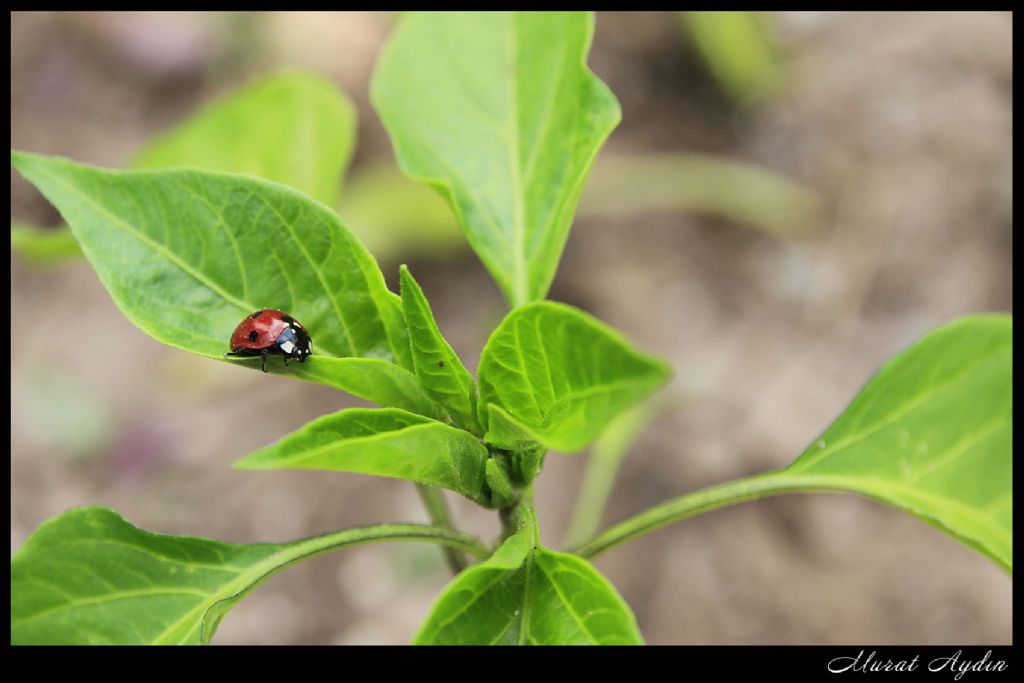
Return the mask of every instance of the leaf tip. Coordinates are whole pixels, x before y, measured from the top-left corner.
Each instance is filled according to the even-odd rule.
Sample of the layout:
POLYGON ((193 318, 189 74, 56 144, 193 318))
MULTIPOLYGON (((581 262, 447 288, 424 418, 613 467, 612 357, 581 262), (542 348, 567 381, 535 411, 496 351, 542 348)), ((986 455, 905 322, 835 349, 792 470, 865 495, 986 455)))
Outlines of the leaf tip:
POLYGON ((254 470, 267 469, 261 460, 263 459, 259 457, 260 451, 257 451, 232 463, 232 469, 239 470, 254 470))
POLYGON ((20 170, 25 163, 30 161, 39 155, 37 155, 27 152, 11 149, 11 164, 20 170))
POLYGON ((671 363, 661 357, 651 355, 650 359, 656 369, 656 374, 658 375, 660 383, 664 383, 672 379, 676 373, 671 363))
POLYGON ((400 267, 400 291, 403 295, 407 292, 410 294, 403 297, 403 301, 409 301, 409 295, 413 297, 412 302, 417 298, 425 298, 421 288, 409 269, 407 265, 403 264, 400 267))

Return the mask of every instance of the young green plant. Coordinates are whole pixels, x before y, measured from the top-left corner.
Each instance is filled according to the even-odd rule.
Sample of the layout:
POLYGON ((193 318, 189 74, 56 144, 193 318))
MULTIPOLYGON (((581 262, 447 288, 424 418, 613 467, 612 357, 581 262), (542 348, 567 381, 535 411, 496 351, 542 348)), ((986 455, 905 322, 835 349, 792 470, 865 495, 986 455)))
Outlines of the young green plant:
POLYGON ((261 307, 289 311, 312 331, 315 354, 304 364, 268 362, 268 371, 342 390, 381 405, 326 414, 235 463, 241 469, 311 468, 405 479, 418 484, 435 524, 383 524, 282 543, 242 545, 201 538, 147 533, 103 507, 71 510, 41 525, 12 558, 11 643, 209 643, 226 612, 266 577, 309 556, 361 543, 415 540, 441 544, 458 574, 442 592, 413 640, 423 644, 642 644, 640 629, 627 603, 586 558, 659 527, 717 507, 782 493, 826 490, 858 493, 909 511, 1012 570, 1011 424, 1012 321, 1005 315, 972 316, 935 330, 888 362, 836 421, 789 468, 683 495, 594 535, 595 522, 576 526, 575 553, 542 547, 531 491, 550 449, 567 455, 584 449, 664 384, 671 373, 665 363, 633 347, 621 334, 578 308, 545 300, 591 163, 621 114, 614 96, 585 65, 595 22, 587 13, 409 14, 401 18, 378 64, 371 95, 406 173, 438 189, 450 202, 471 244, 504 293, 511 309, 489 337, 475 379, 441 334, 426 296, 407 267, 400 270, 400 296, 388 290, 378 264, 332 208, 351 146, 352 116, 342 97, 317 78, 290 73, 256 85, 208 109, 141 155, 148 170, 108 171, 53 157, 14 152, 11 162, 60 212, 115 304, 141 331, 175 348, 254 370, 258 365, 223 358, 227 336, 242 317, 261 307), (453 529, 438 488, 455 492, 498 514, 504 532, 490 544, 453 529), (234 156, 232 135, 262 125, 288 142, 234 156), (322 145, 311 148, 289 144, 296 117, 325 132, 322 145), (312 157, 295 164, 296 149, 312 157))

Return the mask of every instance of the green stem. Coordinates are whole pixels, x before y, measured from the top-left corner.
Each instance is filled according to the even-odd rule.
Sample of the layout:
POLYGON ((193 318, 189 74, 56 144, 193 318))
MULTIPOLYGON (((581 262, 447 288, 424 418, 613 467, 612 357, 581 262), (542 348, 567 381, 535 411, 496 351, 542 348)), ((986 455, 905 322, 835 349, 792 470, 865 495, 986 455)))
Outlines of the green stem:
MULTIPOLYGON (((456 531, 451 521, 449 510, 442 492, 437 488, 417 483, 417 489, 432 522, 435 526, 444 529, 456 531)), ((466 568, 468 564, 463 554, 456 548, 449 546, 444 546, 442 551, 451 570, 456 575, 466 568)))
POLYGON ((469 534, 447 528, 417 524, 381 524, 376 526, 360 527, 320 535, 285 545, 284 549, 277 556, 288 556, 285 562, 289 564, 306 557, 346 546, 383 541, 414 541, 419 540, 436 543, 468 552, 481 559, 489 557, 492 553, 477 538, 469 534))
POLYGON ((531 483, 522 493, 514 504, 498 509, 502 532, 498 544, 499 545, 517 532, 523 522, 523 515, 534 516, 533 507, 533 487, 531 483))
POLYGON ((729 482, 679 497, 657 506, 617 524, 576 549, 575 553, 585 558, 592 557, 618 544, 650 532, 672 523, 725 506, 783 493, 829 490, 835 488, 817 484, 805 476, 794 476, 783 469, 729 482))
POLYGON ((516 517, 516 513, 518 508, 518 504, 501 508, 498 510, 501 527, 501 532, 499 544, 514 534, 517 528, 516 517))

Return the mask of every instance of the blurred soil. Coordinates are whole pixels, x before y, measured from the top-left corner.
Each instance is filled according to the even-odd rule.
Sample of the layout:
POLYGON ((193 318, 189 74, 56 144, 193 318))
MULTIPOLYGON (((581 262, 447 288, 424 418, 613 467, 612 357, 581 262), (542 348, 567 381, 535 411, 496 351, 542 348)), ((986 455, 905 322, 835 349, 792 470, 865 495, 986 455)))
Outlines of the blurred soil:
MULTIPOLYGON (((827 207, 811 238, 789 242, 721 221, 668 212, 576 222, 550 297, 583 307, 674 364, 682 408, 654 422, 627 458, 605 524, 681 493, 788 464, 841 410, 882 361, 929 329, 966 313, 1012 309, 1011 147, 1012 25, 1009 13, 787 13, 776 16, 779 41, 794 71, 790 89, 769 105, 738 111, 719 92, 670 13, 600 14, 590 64, 622 101, 623 121, 603 152, 702 151, 767 165, 809 184, 827 207)), ((231 462, 323 413, 362 403, 324 388, 195 359, 147 338, 120 315, 88 266, 80 262, 43 270, 12 257, 12 367, 11 552, 39 523, 76 505, 107 504, 144 529, 246 542, 283 540, 376 521, 427 521, 412 487, 402 482, 341 474, 233 471, 231 462)), ((781 497, 728 508, 659 531, 596 560, 632 606, 649 643, 1011 643, 1013 582, 991 562, 909 515, 861 498, 822 494, 781 497)), ((376 14, 12 14, 12 147, 112 166, 122 165, 146 138, 250 77, 284 65, 316 69, 332 77, 358 104, 360 136, 355 166, 390 155, 390 145, 368 102, 368 78, 392 17, 376 14)), ((379 544, 301 562, 267 581, 225 619, 215 643, 407 643, 448 577, 435 547, 379 544)), ((471 367, 505 305, 482 265, 467 251, 443 259, 404 255, 433 303, 442 330, 471 367)), ((558 548, 586 459, 551 454, 536 489, 544 542, 558 548)), ((12 170, 12 219, 56 225, 58 214, 12 170)), ((489 538, 498 532, 494 516, 452 499, 458 523, 489 538)), ((394 284, 398 263, 384 263, 385 276, 394 284)))

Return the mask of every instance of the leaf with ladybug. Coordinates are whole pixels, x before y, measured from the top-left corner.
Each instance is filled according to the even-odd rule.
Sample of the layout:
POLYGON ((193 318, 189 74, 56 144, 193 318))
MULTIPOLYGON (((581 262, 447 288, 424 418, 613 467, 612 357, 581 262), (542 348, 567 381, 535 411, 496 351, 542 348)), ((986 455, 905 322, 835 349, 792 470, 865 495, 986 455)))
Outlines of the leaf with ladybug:
POLYGON ((412 373, 392 363, 378 359, 358 358, 321 358, 314 364, 307 366, 305 362, 311 353, 311 341, 308 330, 298 321, 282 311, 263 309, 245 317, 232 334, 228 356, 260 358, 260 367, 266 373, 267 357, 281 356, 287 366, 289 358, 300 363, 299 378, 311 381, 321 381, 383 406, 406 409, 417 414, 444 420, 445 410, 428 395, 412 373))
MULTIPOLYGON (((348 390, 345 374, 357 374, 363 387, 374 383, 375 368, 365 365, 332 372, 350 359, 375 359, 399 365, 411 377, 412 364, 400 298, 387 289, 376 261, 330 209, 283 185, 246 176, 192 169, 116 173, 57 158, 12 151, 13 165, 58 208, 72 229, 84 253, 120 310, 142 331, 169 345, 213 358, 223 359, 232 333, 244 317, 264 308, 287 311, 302 323, 315 341, 313 358, 303 366, 285 367, 279 358, 267 364, 268 370, 288 373, 348 390)), ((256 369, 260 362, 241 361, 256 369)))

